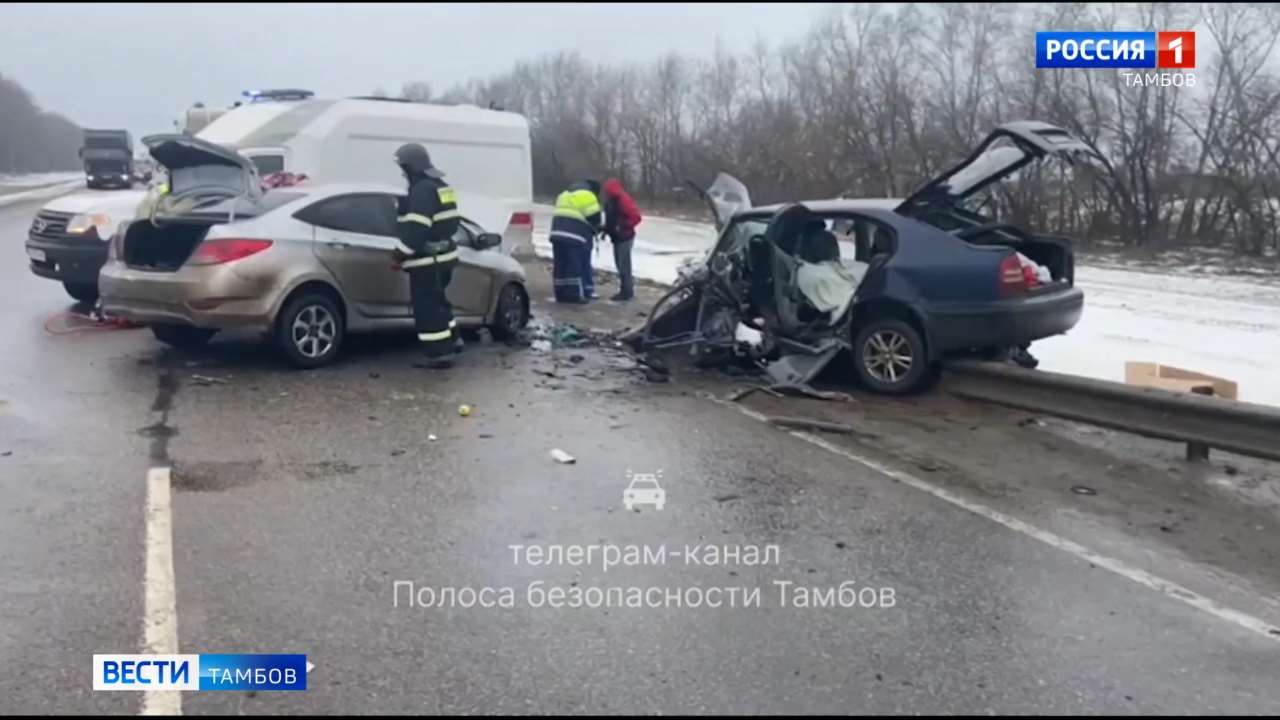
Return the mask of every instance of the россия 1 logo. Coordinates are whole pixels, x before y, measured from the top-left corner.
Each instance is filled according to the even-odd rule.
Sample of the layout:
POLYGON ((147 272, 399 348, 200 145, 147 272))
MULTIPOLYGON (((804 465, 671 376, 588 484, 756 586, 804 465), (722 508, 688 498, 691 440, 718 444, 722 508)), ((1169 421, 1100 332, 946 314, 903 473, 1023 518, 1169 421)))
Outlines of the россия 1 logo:
MULTIPOLYGON (((1103 31, 1044 31, 1036 33, 1036 68, 1128 69, 1152 69, 1166 71, 1194 70, 1196 56, 1195 31, 1160 32, 1103 31)), ((1133 73, 1121 73, 1131 85, 1189 86, 1194 85, 1194 75, 1189 72, 1133 73)))

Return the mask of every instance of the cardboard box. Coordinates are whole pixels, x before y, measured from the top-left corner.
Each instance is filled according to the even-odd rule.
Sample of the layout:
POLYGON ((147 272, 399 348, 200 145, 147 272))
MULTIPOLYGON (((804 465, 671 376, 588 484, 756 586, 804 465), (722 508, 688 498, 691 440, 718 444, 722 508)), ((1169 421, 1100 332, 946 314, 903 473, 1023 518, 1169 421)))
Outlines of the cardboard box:
POLYGON ((1214 396, 1235 400, 1238 399, 1238 384, 1233 381, 1193 371, 1155 363, 1130 361, 1125 364, 1125 384, 1160 388, 1173 391, 1188 392, 1204 391, 1209 388, 1214 396))

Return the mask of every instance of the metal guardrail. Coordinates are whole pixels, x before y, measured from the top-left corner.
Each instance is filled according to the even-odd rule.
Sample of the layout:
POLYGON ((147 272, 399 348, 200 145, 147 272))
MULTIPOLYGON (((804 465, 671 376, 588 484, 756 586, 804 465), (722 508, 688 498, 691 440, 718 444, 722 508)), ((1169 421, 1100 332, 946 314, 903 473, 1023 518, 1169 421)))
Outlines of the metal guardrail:
POLYGON ((947 362, 941 388, 958 396, 1063 418, 1159 439, 1188 443, 1188 459, 1206 459, 1208 447, 1280 462, 1280 409, 1256 404, 1036 370, 1029 370, 1006 364, 965 360, 947 362))

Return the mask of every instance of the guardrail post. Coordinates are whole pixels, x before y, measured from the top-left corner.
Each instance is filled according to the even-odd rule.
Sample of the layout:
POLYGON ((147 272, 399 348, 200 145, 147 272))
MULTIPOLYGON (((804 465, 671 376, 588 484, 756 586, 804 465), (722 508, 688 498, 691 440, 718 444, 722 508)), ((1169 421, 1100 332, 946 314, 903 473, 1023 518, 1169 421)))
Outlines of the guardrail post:
MULTIPOLYGON (((1210 449, 1208 445, 1200 442, 1188 442, 1186 448, 1186 461, 1195 463, 1208 461, 1210 449)), ((1195 394, 1212 396, 1214 393, 1212 385, 1193 386, 1190 391, 1195 394)))

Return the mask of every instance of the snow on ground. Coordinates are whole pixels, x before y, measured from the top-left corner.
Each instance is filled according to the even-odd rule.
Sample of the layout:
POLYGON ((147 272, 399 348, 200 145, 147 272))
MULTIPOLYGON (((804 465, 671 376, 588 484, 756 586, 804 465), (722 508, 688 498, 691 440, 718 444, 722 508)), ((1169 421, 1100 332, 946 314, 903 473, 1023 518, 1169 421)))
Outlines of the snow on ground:
MULTIPOLYGON (((1280 406, 1280 285, 1274 278, 1242 279, 1197 276, 1187 272, 1168 273, 1083 265, 1077 267, 1076 283, 1085 293, 1085 310, 1079 324, 1068 334, 1036 342, 1031 350, 1041 361, 1041 369, 1123 382, 1125 361, 1157 362, 1221 376, 1239 383, 1239 400, 1280 406)), ((646 217, 639 228, 632 260, 636 276, 668 285, 676 279, 676 268, 685 258, 702 256, 716 239, 711 224, 646 217)), ((550 257, 552 251, 547 237, 551 208, 539 207, 535 215, 534 246, 539 256, 550 257)), ((604 242, 592 262, 596 268, 615 273, 611 245, 604 242)))
MULTIPOLYGON (((715 241, 716 233, 710 222, 699 223, 659 218, 645 217, 638 229, 632 255, 633 273, 637 277, 665 284, 673 284, 677 276, 676 269, 685 258, 704 256, 715 241)), ((550 258, 552 253, 548 235, 551 218, 551 207, 540 206, 535 209, 534 247, 539 256, 550 258)), ((611 242, 598 243, 593 258, 593 267, 609 273, 616 273, 611 242)))
POLYGON ((19 174, 10 174, 0 173, 0 186, 31 187, 64 183, 83 178, 83 171, 19 174))
POLYGON ((9 185, 0 177, 0 207, 35 200, 45 200, 84 186, 83 177, 77 173, 53 173, 40 175, 6 176, 12 178, 18 178, 19 182, 9 185))

